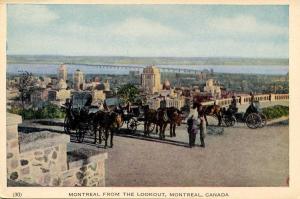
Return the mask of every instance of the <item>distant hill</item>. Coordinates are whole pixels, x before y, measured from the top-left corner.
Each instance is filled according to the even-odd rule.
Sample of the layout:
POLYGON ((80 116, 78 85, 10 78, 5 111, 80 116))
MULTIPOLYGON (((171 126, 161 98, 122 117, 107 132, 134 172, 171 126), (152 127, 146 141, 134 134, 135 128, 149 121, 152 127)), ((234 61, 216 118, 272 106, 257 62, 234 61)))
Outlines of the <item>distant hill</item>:
POLYGON ((65 56, 43 55, 36 55, 38 56, 30 55, 7 55, 7 64, 28 64, 32 63, 55 64, 67 63, 82 64, 134 64, 149 65, 153 64, 168 65, 289 65, 289 59, 283 59, 261 58, 234 58, 208 57, 210 58, 202 57, 133 57, 111 56, 65 56))

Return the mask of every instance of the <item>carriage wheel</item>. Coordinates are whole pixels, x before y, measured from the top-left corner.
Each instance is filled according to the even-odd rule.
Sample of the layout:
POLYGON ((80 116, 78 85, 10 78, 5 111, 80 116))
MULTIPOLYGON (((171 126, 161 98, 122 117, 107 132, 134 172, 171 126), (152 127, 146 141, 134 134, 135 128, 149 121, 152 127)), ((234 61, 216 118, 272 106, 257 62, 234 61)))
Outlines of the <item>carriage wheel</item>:
POLYGON ((252 113, 248 115, 246 119, 246 123, 249 128, 254 129, 258 128, 261 125, 262 121, 261 116, 260 118, 259 114, 255 113, 252 113))
POLYGON ((236 122, 236 118, 233 116, 225 116, 224 121, 224 122, 226 126, 227 127, 234 126, 236 122))
POLYGON ((130 118, 127 124, 127 129, 128 129, 133 133, 135 133, 136 129, 137 131, 138 121, 134 118, 130 118))
POLYGON ((260 126, 259 124, 259 128, 263 128, 267 123, 267 117, 262 113, 258 114, 260 115, 262 121, 260 126))
POLYGON ((77 142, 82 143, 84 139, 84 134, 85 134, 83 130, 77 129, 76 132, 76 138, 77 142))
POLYGON ((154 123, 150 123, 149 128, 149 133, 152 133, 153 132, 155 128, 155 124, 154 123))
POLYGON ((70 126, 70 122, 69 117, 65 116, 64 123, 64 131, 66 134, 70 134, 71 133, 70 129, 71 131, 70 126))

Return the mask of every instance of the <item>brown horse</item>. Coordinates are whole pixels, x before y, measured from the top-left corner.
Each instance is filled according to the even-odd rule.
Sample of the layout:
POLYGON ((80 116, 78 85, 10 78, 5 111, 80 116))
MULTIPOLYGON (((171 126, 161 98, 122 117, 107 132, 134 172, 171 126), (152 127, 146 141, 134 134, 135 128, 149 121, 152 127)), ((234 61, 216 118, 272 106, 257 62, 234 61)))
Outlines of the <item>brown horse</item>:
POLYGON ((142 108, 144 112, 144 134, 145 136, 149 136, 150 133, 149 128, 151 124, 156 124, 157 126, 157 111, 149 108, 149 106, 143 106, 142 108))
POLYGON ((159 130, 159 138, 164 140, 165 136, 165 130, 168 124, 170 124, 170 137, 175 137, 176 135, 175 128, 176 130, 176 125, 179 126, 181 125, 182 119, 181 111, 180 111, 174 107, 169 107, 167 108, 160 108, 156 111, 157 110, 150 110, 150 109, 146 112, 145 113, 145 132, 149 133, 149 129, 150 123, 152 123, 156 124, 156 132, 157 134, 159 130))
POLYGON ((115 130, 120 128, 122 124, 122 118, 121 114, 114 112, 110 112, 100 111, 96 113, 95 112, 94 121, 94 136, 95 134, 94 141, 95 145, 97 142, 97 134, 99 138, 99 142, 101 145, 102 139, 102 134, 104 134, 105 145, 104 147, 106 149, 109 136, 109 131, 110 133, 110 148, 114 147, 113 146, 113 140, 114 132, 115 130), (99 132, 99 136, 98 134, 99 132))
MULTIPOLYGON (((222 114, 222 107, 218 105, 214 104, 213 105, 203 106, 203 110, 205 119, 206 121, 206 125, 208 125, 207 117, 205 116, 213 116, 217 118, 218 120, 218 126, 221 126, 222 114)), ((197 110, 200 112, 201 112, 201 110, 197 110)))
POLYGON ((163 137, 164 135, 165 129, 168 124, 170 124, 170 137, 176 137, 176 126, 180 126, 183 118, 182 117, 182 112, 176 108, 174 107, 168 107, 167 109, 166 107, 166 112, 168 119, 166 122, 163 132, 163 137))

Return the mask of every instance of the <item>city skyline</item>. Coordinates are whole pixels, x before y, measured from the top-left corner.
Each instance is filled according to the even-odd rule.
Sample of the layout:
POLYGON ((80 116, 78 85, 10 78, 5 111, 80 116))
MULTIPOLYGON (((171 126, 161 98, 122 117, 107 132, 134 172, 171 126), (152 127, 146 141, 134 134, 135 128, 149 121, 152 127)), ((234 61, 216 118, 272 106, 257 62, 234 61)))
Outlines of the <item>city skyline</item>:
POLYGON ((266 58, 288 58, 288 6, 284 5, 259 5, 255 6, 227 5, 8 5, 8 11, 7 54, 54 55, 87 56, 118 56, 141 57, 243 57, 266 58))

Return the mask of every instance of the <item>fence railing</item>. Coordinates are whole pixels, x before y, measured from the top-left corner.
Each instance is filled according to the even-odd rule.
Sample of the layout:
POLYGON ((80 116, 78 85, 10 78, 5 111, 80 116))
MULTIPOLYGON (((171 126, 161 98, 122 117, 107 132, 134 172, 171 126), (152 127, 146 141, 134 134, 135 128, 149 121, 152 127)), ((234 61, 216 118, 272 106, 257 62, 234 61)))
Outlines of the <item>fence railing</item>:
MULTIPOLYGON (((289 94, 261 94, 259 95, 255 95, 254 98, 255 101, 264 102, 271 101, 288 101, 289 99, 289 94)), ((245 95, 241 96, 237 96, 237 100, 240 105, 250 103, 251 97, 250 95, 245 95)), ((221 106, 229 106, 232 100, 231 98, 227 98, 225 99, 220 99, 216 100, 216 104, 220 105, 221 106)), ((203 103, 205 105, 210 105, 214 103, 214 101, 211 101, 203 103)))
MULTIPOLYGON (((255 101, 263 102, 284 101, 288 101, 289 99, 289 94, 258 94, 260 95, 255 95, 254 98, 255 101)), ((227 106, 228 106, 231 104, 232 98, 226 98, 222 99, 219 99, 210 101, 202 102, 202 105, 206 106, 209 105, 213 105, 215 101, 217 103, 215 104, 222 106, 222 107, 227 106)), ((250 95, 243 95, 241 96, 237 96, 237 101, 240 105, 250 103, 251 97, 250 95)), ((158 99, 154 100, 148 101, 148 103, 152 109, 158 109, 160 106, 160 100, 156 100, 158 99)))

